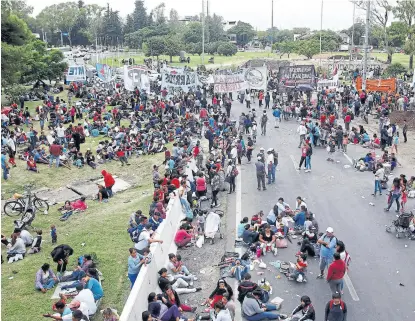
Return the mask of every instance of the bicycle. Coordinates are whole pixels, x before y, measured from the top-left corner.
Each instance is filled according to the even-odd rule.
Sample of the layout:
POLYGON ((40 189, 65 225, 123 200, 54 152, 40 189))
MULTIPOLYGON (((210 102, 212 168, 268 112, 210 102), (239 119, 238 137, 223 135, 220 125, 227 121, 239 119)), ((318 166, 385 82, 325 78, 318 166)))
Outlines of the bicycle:
POLYGON ((35 193, 30 193, 34 185, 24 185, 25 194, 21 195, 17 194, 17 199, 7 201, 4 206, 4 213, 9 216, 14 217, 24 213, 30 206, 34 206, 37 210, 42 211, 47 214, 49 209, 49 205, 46 201, 41 199, 37 197, 35 193))

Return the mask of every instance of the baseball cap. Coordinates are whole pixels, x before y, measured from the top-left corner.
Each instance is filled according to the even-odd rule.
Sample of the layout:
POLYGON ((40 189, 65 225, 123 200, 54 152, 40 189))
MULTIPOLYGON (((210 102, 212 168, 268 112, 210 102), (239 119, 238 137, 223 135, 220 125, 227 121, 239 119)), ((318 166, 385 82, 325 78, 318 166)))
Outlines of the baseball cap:
POLYGON ((331 233, 335 232, 334 231, 332 227, 328 227, 326 230, 326 232, 331 233))
POLYGON ((257 157, 258 161, 259 160, 263 159, 261 157, 257 157))

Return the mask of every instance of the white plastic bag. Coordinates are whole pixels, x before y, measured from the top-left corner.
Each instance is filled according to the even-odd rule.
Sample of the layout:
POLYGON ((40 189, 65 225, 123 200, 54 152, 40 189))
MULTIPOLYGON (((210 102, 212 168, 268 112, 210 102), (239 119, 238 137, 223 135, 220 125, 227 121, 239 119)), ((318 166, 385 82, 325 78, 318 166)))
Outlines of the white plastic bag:
POLYGON ((204 235, 201 235, 196 242, 196 246, 199 248, 201 248, 203 246, 204 242, 204 235))
POLYGON ((267 267, 266 263, 264 263, 261 259, 261 261, 258 266, 260 267, 258 268, 266 269, 267 267))

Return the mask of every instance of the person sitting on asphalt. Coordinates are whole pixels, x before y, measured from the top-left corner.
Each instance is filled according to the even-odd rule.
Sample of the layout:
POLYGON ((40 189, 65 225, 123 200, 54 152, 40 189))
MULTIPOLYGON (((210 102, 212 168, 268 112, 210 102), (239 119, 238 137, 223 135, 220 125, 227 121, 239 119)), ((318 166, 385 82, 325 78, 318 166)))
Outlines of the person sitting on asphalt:
POLYGON ((239 285, 237 289, 238 291, 238 301, 242 304, 247 293, 251 292, 258 288, 259 288, 257 284, 251 281, 251 274, 247 273, 246 273, 243 278, 243 280, 239 285))
POLYGON ((223 297, 226 293, 231 299, 233 295, 233 291, 230 285, 223 279, 219 279, 217 283, 217 287, 213 290, 208 299, 206 299, 205 304, 207 304, 212 308, 214 307, 217 302, 221 301, 223 297))
POLYGON ((46 293, 48 289, 49 290, 53 288, 58 281, 58 279, 50 267, 49 263, 44 263, 41 268, 37 271, 35 281, 35 288, 43 293, 46 293))
POLYGON ((184 247, 191 242, 192 239, 192 235, 187 232, 184 225, 181 225, 179 229, 176 233, 174 240, 175 244, 180 248, 184 247))
POLYGON ((253 227, 249 224, 247 224, 246 226, 245 224, 245 229, 242 235, 243 242, 244 242, 247 244, 251 244, 258 241, 259 236, 258 232, 255 232, 253 227))
POLYGON ((179 309, 176 305, 172 305, 169 309, 166 304, 165 305, 162 299, 167 300, 161 296, 163 295, 157 295, 152 291, 148 296, 147 300, 148 302, 148 311, 152 317, 157 318, 157 320, 164 321, 178 320, 181 316, 181 313, 179 309))
POLYGON ((252 292, 249 292, 245 297, 242 304, 242 308, 243 316, 249 321, 274 320, 286 319, 286 315, 274 313, 268 311, 276 311, 278 306, 271 304, 265 304, 260 301, 260 298, 263 292, 259 289, 257 289, 252 292))
POLYGON ((301 205, 300 210, 297 214, 296 213, 293 219, 295 223, 294 226, 297 228, 304 228, 304 224, 306 219, 306 214, 307 208, 303 205, 301 205))
POLYGON ((183 263, 179 264, 177 265, 179 266, 174 265, 177 263, 177 257, 175 254, 171 253, 167 256, 169 257, 169 261, 167 265, 167 270, 168 274, 172 275, 175 279, 181 278, 186 281, 190 282, 191 286, 194 283, 192 282, 197 280, 197 277, 191 274, 190 273, 183 265, 183 263))
POLYGON ((301 297, 300 302, 301 302, 292 312, 290 316, 290 321, 314 321, 316 320, 315 315, 315 310, 311 302, 311 299, 307 296, 305 295, 301 297))

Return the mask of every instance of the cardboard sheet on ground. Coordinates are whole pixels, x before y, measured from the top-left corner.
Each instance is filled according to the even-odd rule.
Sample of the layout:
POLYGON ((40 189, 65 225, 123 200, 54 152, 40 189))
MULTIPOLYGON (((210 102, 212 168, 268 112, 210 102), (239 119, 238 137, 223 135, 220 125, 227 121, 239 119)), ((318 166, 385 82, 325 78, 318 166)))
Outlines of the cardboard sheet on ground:
MULTIPOLYGON (((104 184, 103 178, 95 181, 76 182, 67 186, 78 193, 87 197, 90 197, 96 195, 98 191, 97 184, 104 184)), ((112 189, 113 192, 115 193, 126 190, 126 189, 131 188, 131 184, 119 178, 114 177, 115 181, 115 183, 112 189)))

